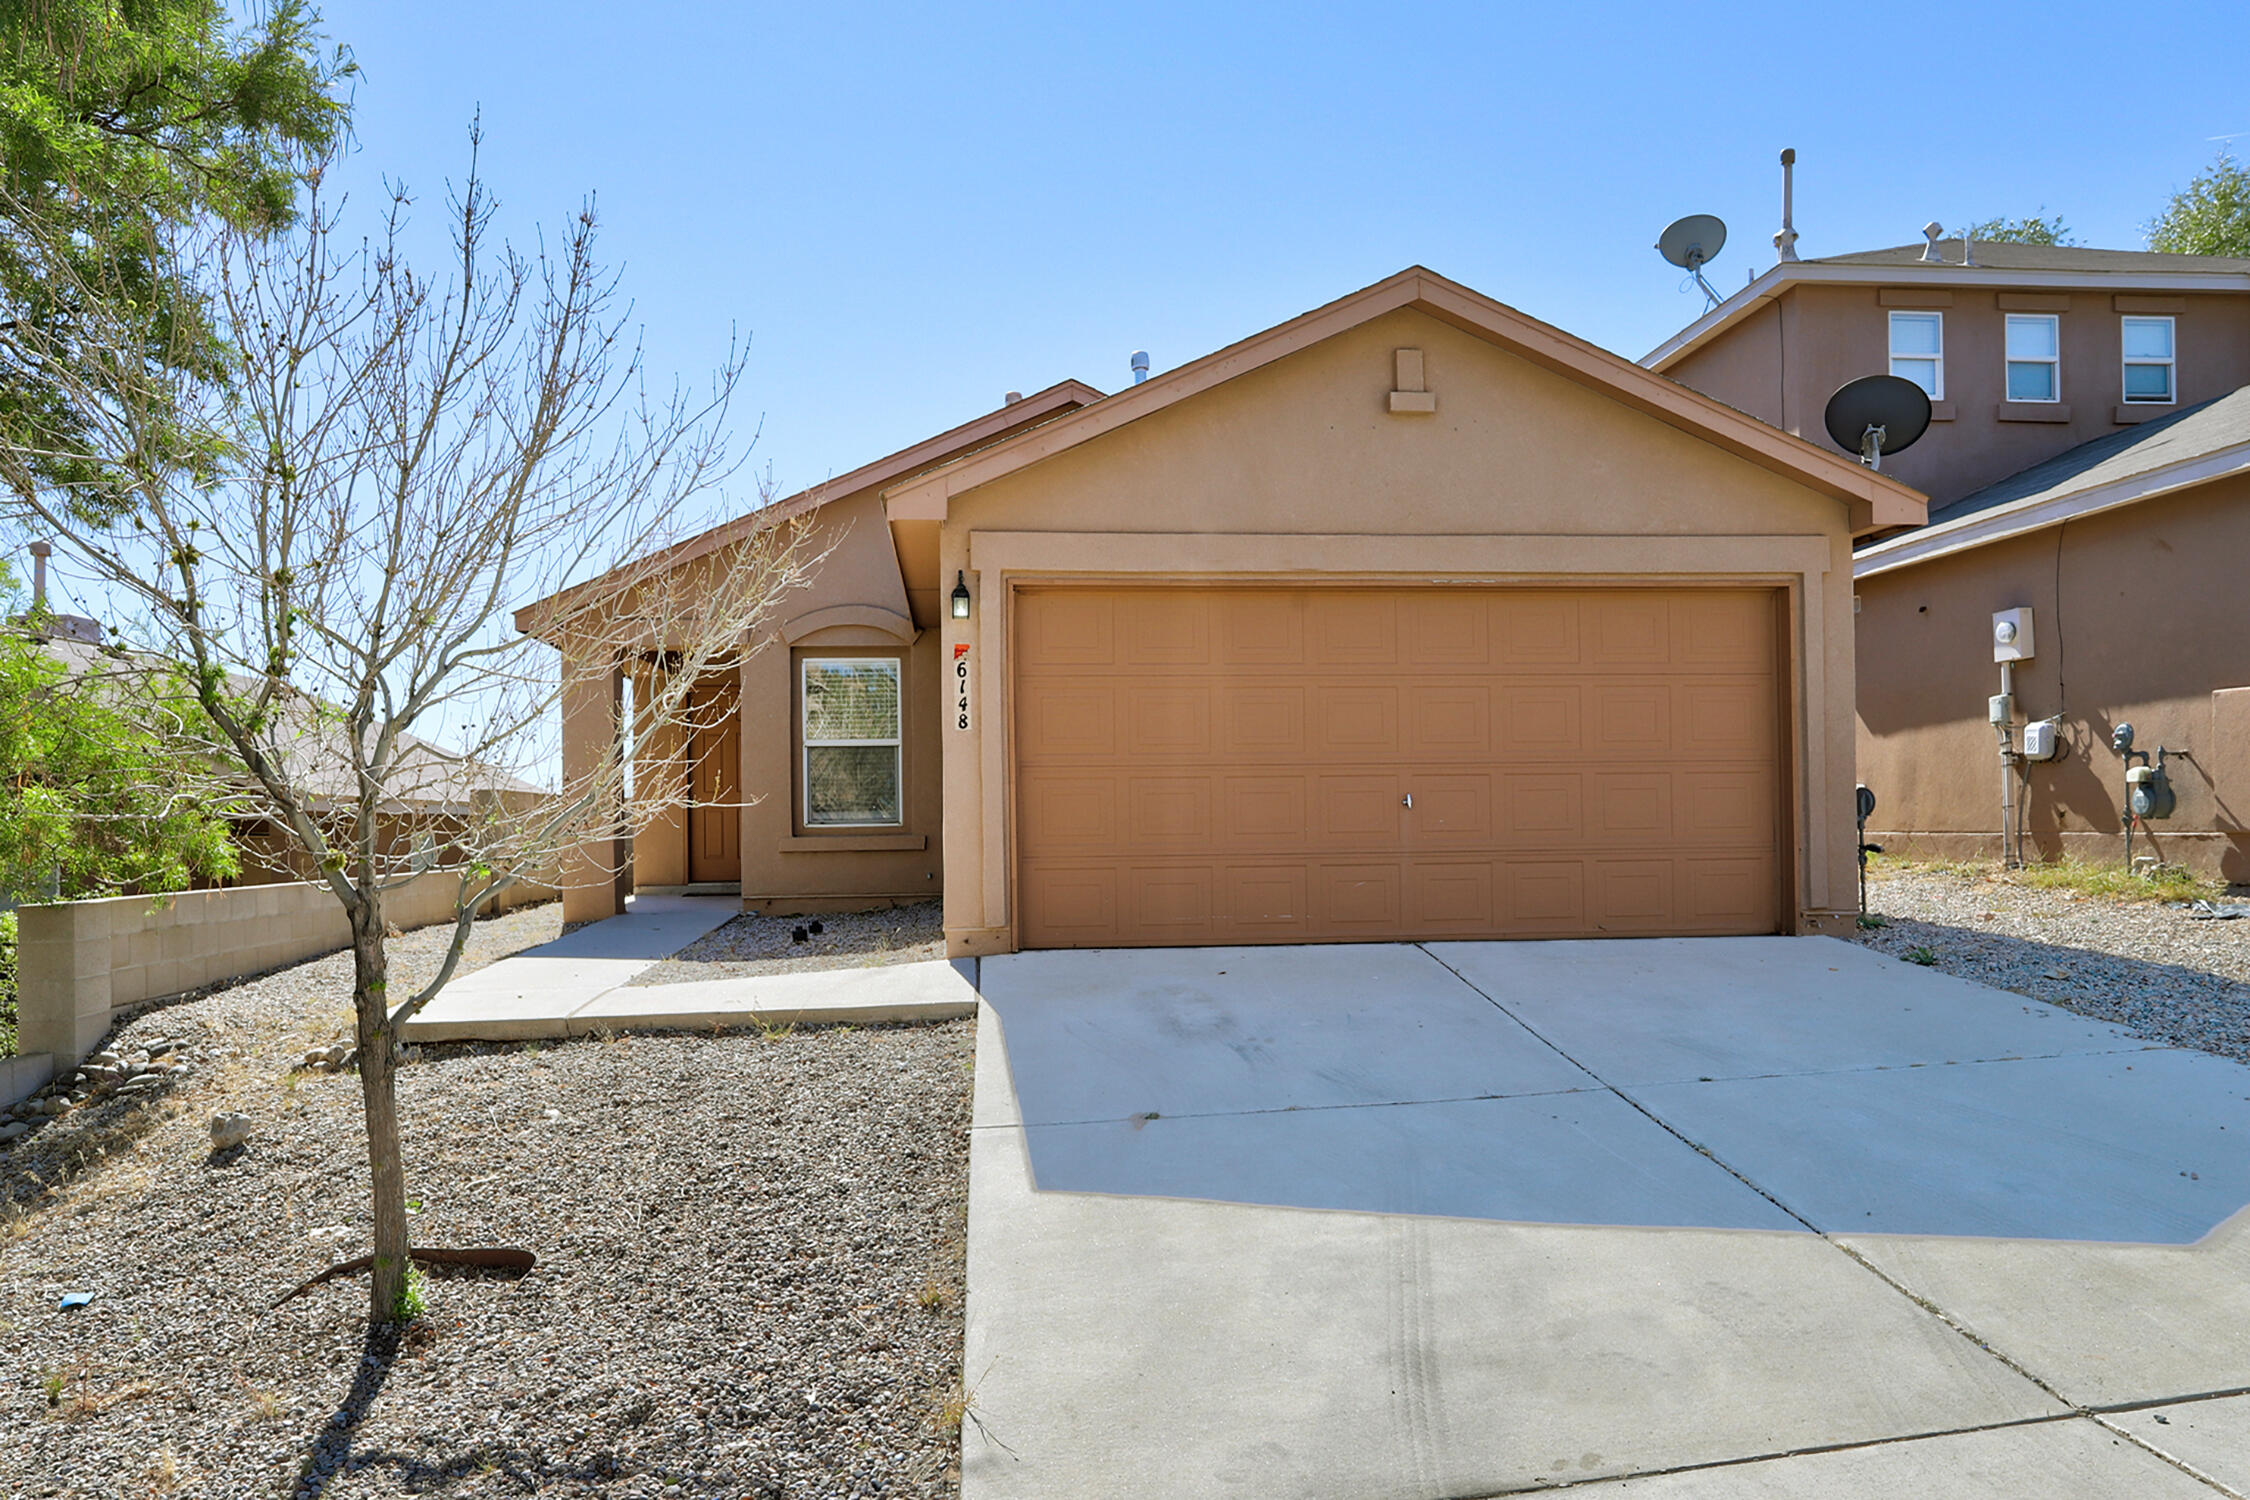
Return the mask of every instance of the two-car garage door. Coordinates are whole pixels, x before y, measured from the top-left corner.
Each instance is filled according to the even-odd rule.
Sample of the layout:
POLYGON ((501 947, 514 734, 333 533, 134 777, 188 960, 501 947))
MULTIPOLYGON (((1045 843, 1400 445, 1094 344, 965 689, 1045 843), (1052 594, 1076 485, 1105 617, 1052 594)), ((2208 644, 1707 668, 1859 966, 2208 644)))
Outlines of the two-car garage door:
POLYGON ((1771 933, 1780 927, 1783 762, 1777 689, 1778 596, 1761 589, 1026 587, 1016 595, 1013 696, 1019 939, 1026 948, 1468 937, 1771 933))

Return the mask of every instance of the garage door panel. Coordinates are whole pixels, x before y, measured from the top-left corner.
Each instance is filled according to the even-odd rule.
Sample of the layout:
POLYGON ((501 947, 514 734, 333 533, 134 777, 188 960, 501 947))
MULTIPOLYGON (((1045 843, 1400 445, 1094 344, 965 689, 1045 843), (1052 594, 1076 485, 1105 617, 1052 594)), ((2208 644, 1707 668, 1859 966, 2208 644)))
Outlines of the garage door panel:
POLYGON ((1300 593, 1277 590, 1252 590, 1222 595, 1214 611, 1221 665, 1233 667, 1296 666, 1305 662, 1305 599, 1300 593))
POLYGON ((1568 846, 1582 840, 1585 831, 1581 777, 1577 771, 1551 773, 1509 774, 1500 778, 1503 813, 1501 833, 1504 842, 1540 847, 1568 846))
POLYGON ((1308 690, 1300 686, 1253 686, 1232 688, 1222 694, 1220 709, 1220 749, 1232 761, 1253 760, 1269 762, 1302 763, 1311 752, 1306 732, 1308 690))
POLYGON ((1311 925, 1308 897, 1309 870, 1301 862, 1284 865, 1230 865, 1223 871, 1223 914, 1236 942, 1291 941, 1306 935, 1311 925))
POLYGON ((1208 758, 1213 751, 1211 688, 1201 684, 1182 686, 1135 685, 1124 692, 1123 738, 1128 754, 1137 757, 1185 757, 1208 758))
POLYGON ((1414 863, 1408 869, 1409 925, 1414 931, 1430 933, 1485 933, 1494 930, 1494 865, 1489 859, 1451 863, 1431 861, 1414 863))
POLYGON ((1019 777, 1019 814, 1022 836, 1027 846, 1052 851, 1104 850, 1116 845, 1121 830, 1117 813, 1119 781, 1107 773, 1075 774, 1028 771, 1019 777))
POLYGON ((1672 685, 1662 680, 1597 682, 1586 689, 1592 705, 1589 752, 1610 757, 1629 757, 1637 760, 1663 756, 1672 750, 1672 685))
POLYGON ((1579 934, 1587 930, 1584 861, 1574 858, 1503 864, 1498 885, 1498 928, 1502 932, 1517 936, 1579 934))
POLYGON ((1489 771, 1449 775, 1424 773, 1415 775, 1410 783, 1414 804, 1406 819, 1408 836, 1415 847, 1449 844, 1490 844, 1494 841, 1493 778, 1489 771))
POLYGON ((1403 752, 1398 688, 1387 684, 1330 685, 1314 689, 1312 717, 1312 749, 1324 760, 1397 759, 1403 752))
POLYGON ((1022 884, 1025 926, 1051 946, 1112 946, 1120 942, 1117 896, 1121 872, 1115 867, 1058 866, 1042 862, 1024 866, 1022 884))
POLYGON ((1360 862, 1317 865, 1313 874, 1313 901, 1316 920, 1324 930, 1351 935, 1394 934, 1401 930, 1403 867, 1396 862, 1360 862))
POLYGON ((1489 757, 1492 751, 1492 691, 1484 684, 1447 683, 1407 689, 1407 727, 1406 754, 1415 762, 1489 757))
POLYGON ((1057 760, 1106 760, 1117 755, 1118 688, 1105 683, 1097 686, 1048 688, 1030 697, 1020 718, 1019 760, 1027 766, 1057 760))
POLYGON ((1397 847, 1403 809, 1399 777, 1393 773, 1350 776, 1320 776, 1314 781, 1316 812, 1312 827, 1329 844, 1365 848, 1372 844, 1388 849, 1397 847))
POLYGON ((1133 777, 1127 782, 1125 843, 1131 848, 1174 843, 1208 847, 1214 835, 1212 775, 1181 777, 1133 777))
POLYGON ((1200 666, 1211 664, 1211 597, 1192 592, 1167 595, 1126 595, 1120 598, 1116 613, 1119 659, 1128 666, 1200 666))
POLYGON ((1484 594, 1478 591, 1443 590, 1408 596, 1401 603, 1405 664, 1420 667, 1485 666, 1488 660, 1491 613, 1484 594))
POLYGON ((1588 646, 1587 661, 1596 666, 1643 668, 1670 666, 1673 641, 1669 599, 1663 595, 1622 593, 1588 596, 1582 608, 1588 646))
POLYGON ((1398 661, 1398 599, 1395 591, 1353 591, 1337 590, 1306 593, 1308 664, 1316 666, 1392 665, 1398 661))
POLYGON ((1583 751, 1583 689, 1576 683, 1504 683, 1498 688, 1495 744, 1510 760, 1583 751))
POLYGON ((1518 593, 1497 593, 1490 596, 1491 636, 1495 662, 1502 667, 1576 666, 1581 660, 1579 595, 1555 592, 1525 591, 1518 593))
POLYGON ((1133 865, 1126 871, 1128 930, 1149 935, 1146 940, 1160 945, 1209 943, 1216 940, 1213 919, 1214 870, 1210 865, 1201 862, 1172 865, 1133 865))
POLYGON ((1016 658, 1019 674, 1032 675, 1047 670, 1112 664, 1114 657, 1115 595, 1097 591, 1043 591, 1022 596, 1019 606, 1016 658))
POLYGON ((1772 669, 1776 652, 1775 619, 1770 597, 1754 594, 1721 593, 1702 596, 1679 596, 1672 607, 1679 663, 1690 667, 1762 673, 1772 669))
POLYGON ((1770 591, 1245 588, 1137 589, 1029 590, 1019 597, 1015 817, 1021 941, 1029 947, 1233 942, 1773 932, 1780 924, 1783 859, 1775 601, 1770 591))

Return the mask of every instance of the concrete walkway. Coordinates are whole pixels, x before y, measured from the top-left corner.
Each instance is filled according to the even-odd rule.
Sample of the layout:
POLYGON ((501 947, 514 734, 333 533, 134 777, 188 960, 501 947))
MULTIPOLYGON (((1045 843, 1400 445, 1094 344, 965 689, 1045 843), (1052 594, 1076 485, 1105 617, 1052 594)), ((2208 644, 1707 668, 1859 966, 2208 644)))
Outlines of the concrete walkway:
POLYGON ((1570 1485, 1677 1500, 1724 1496, 2213 1496, 2250 1485, 2250 1067, 2150 1045, 2122 1031, 1825 939, 1027 954, 985 961, 971 1167, 965 1500, 1037 1496, 1474 1497, 1570 1485))
POLYGON ((738 898, 639 894, 629 899, 627 912, 495 963, 453 982, 401 1031, 405 1042, 544 1039, 587 1035, 603 1030, 707 1029, 727 1025, 864 1023, 968 1016, 976 1009, 973 978, 945 960, 642 986, 630 981, 740 913, 738 898))

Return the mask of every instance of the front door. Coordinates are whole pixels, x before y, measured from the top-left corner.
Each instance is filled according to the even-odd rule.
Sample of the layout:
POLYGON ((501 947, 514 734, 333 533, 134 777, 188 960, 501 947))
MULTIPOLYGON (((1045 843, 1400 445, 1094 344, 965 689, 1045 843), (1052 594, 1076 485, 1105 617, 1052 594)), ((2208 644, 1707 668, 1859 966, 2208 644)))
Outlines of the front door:
POLYGON ((688 819, 689 879, 695 883, 740 881, 740 725, 738 680, 729 676, 715 677, 698 686, 691 700, 691 721, 697 725, 690 742, 692 759, 691 802, 688 819))

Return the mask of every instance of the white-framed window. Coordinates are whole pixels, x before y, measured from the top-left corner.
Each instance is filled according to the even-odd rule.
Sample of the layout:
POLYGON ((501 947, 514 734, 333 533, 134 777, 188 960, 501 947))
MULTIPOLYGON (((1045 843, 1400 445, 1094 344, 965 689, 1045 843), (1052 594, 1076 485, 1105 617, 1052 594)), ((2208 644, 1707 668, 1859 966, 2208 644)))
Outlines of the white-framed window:
POLYGON ((803 824, 807 827, 898 825, 902 820, 900 661, 896 658, 806 657, 800 661, 800 723, 803 824))
POLYGON ((2059 402, 2059 316, 2054 314, 2007 314, 2005 320, 2005 398, 2011 402, 2059 402))
POLYGON ((2120 318, 2123 359, 2123 400, 2127 403, 2171 403, 2175 401, 2175 325, 2172 316, 2124 316, 2120 318))
POLYGON ((1933 401, 1944 399, 1943 314, 1935 311, 1894 311, 1889 314, 1889 371, 1894 376, 1913 381, 1923 389, 1933 401))

